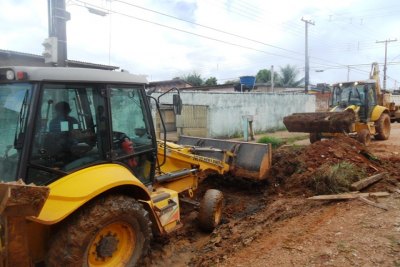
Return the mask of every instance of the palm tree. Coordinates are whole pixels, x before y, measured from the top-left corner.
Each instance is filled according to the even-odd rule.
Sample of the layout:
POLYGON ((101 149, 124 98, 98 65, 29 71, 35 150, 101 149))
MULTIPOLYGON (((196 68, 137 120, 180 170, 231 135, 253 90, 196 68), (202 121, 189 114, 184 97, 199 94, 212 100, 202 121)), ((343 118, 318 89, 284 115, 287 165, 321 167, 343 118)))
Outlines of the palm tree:
POLYGON ((287 64, 286 66, 282 68, 281 66, 280 71, 280 80, 279 82, 281 86, 286 87, 298 87, 304 83, 304 77, 299 80, 296 80, 299 73, 299 71, 296 66, 294 66, 287 64))

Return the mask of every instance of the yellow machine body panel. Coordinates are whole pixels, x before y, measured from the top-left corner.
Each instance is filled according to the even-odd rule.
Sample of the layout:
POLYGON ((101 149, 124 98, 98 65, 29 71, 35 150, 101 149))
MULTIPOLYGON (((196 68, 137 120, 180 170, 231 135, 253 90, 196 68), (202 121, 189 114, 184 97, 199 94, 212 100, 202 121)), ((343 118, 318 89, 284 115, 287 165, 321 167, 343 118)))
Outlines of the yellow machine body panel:
POLYGON ((104 164, 83 169, 66 176, 49 185, 50 193, 38 217, 31 217, 32 220, 49 225, 59 222, 84 204, 92 199, 96 196, 106 191, 120 186, 129 185, 139 188, 147 196, 145 200, 150 200, 150 194, 145 186, 131 172, 121 165, 115 164, 104 164))
POLYGON ((180 209, 178 191, 167 189, 169 188, 160 187, 155 190, 151 195, 153 204, 153 210, 159 219, 159 221, 163 229, 167 233, 169 233, 181 226, 180 221, 180 209))
POLYGON ((350 105, 344 110, 350 110, 350 109, 354 111, 355 113, 359 112, 360 108, 359 106, 355 105, 350 105))
POLYGON ((187 147, 168 142, 166 144, 166 154, 164 155, 163 143, 159 141, 158 154, 158 158, 161 162, 166 156, 165 163, 161 168, 163 172, 172 172, 176 170, 183 169, 189 169, 195 166, 200 170, 203 171, 209 170, 221 174, 228 172, 230 166, 223 161, 216 159, 194 154, 191 152, 189 147, 187 147))
POLYGON ((379 119, 382 114, 382 113, 387 112, 388 112, 388 109, 387 108, 383 106, 378 105, 374 107, 371 114, 371 118, 370 120, 375 122, 376 121, 379 119))
POLYGON ((376 134, 376 130, 375 126, 373 122, 363 123, 356 122, 355 125, 355 132, 359 133, 363 130, 365 129, 368 130, 371 135, 375 135, 376 134))
POLYGON ((176 191, 180 193, 183 192, 190 191, 192 192, 196 190, 198 186, 198 177, 196 177, 193 173, 192 175, 188 175, 176 180, 169 182, 163 184, 163 187, 176 191))

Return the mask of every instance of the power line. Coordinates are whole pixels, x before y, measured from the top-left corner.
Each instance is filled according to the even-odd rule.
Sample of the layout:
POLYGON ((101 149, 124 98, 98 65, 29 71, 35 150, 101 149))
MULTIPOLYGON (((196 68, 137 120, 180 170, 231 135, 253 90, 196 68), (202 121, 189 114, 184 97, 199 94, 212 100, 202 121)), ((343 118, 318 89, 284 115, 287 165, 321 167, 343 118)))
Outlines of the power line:
MULTIPOLYGON (((230 35, 251 41, 283 50, 293 53, 304 55, 303 53, 298 52, 287 49, 252 39, 235 34, 227 32, 226 31, 207 26, 183 19, 167 14, 157 11, 136 5, 119 0, 115 0, 116 2, 120 2, 127 5, 135 7, 165 16, 196 25, 224 33, 230 35)), ((212 40, 235 46, 260 52, 276 56, 287 57, 285 58, 293 59, 300 62, 300 59, 284 55, 281 55, 261 50, 225 41, 211 37, 183 30, 163 24, 146 20, 129 15, 125 14, 115 11, 108 10, 109 12, 113 12, 122 15, 153 24, 175 30, 194 35, 212 40)), ((336 64, 341 64, 339 63, 320 58, 316 57, 309 57, 321 61, 330 62, 336 64)), ((79 0, 75 0, 77 1, 86 4, 94 6, 94 7, 104 9, 104 8, 90 4, 79 0)), ((318 63, 316 64, 323 65, 318 63)))
MULTIPOLYGON (((177 20, 192 24, 198 26, 218 32, 222 33, 239 38, 245 40, 260 44, 278 49, 292 53, 299 54, 303 55, 302 54, 302 53, 288 49, 274 45, 270 44, 250 38, 223 30, 212 27, 202 24, 191 21, 174 16, 158 11, 144 7, 124 1, 120 0, 115 0, 113 1, 118 2, 150 12, 154 13, 177 20)), ((82 2, 84 1, 81 1, 77 0, 77 1, 82 2)))
MULTIPOLYGON (((290 56, 273 53, 243 45, 238 44, 211 37, 205 35, 199 34, 181 29, 163 24, 156 22, 140 18, 120 12, 113 10, 112 10, 84 2, 85 1, 75 0, 78 2, 95 7, 96 8, 104 10, 108 12, 117 14, 134 19, 162 27, 178 31, 196 36, 207 39, 234 46, 246 49, 255 51, 274 56, 287 58, 292 59, 298 61, 302 61, 302 59, 296 58, 290 56)), ((85 7, 87 6, 83 6, 81 7, 85 7)))
MULTIPOLYGON (((118 2, 150 12, 165 16, 171 18, 188 23, 202 27, 208 29, 226 34, 232 36, 249 41, 264 45, 278 49, 292 53, 304 55, 304 54, 299 52, 288 49, 274 45, 270 44, 260 41, 243 36, 223 30, 208 26, 184 19, 174 16, 158 11, 144 7, 134 4, 129 3, 125 1, 119 0, 115 0, 115 2, 118 2)), ((323 61, 325 59, 315 58, 323 61)))
MULTIPOLYGON (((140 18, 127 14, 98 6, 79 0, 74 0, 83 4, 84 6, 76 4, 79 6, 88 7, 85 5, 89 5, 96 8, 108 11, 108 12, 117 14, 134 19, 151 24, 170 29, 189 34, 199 37, 222 43, 241 48, 258 52, 274 56, 287 58, 292 59, 298 61, 303 61, 303 60, 296 58, 290 56, 277 54, 254 48, 222 40, 204 35, 184 30, 174 27, 163 24, 148 20, 140 18)), ((314 57, 309 57, 319 61, 330 62, 338 65, 347 67, 347 65, 342 64, 332 61, 320 58, 314 57)), ((319 63, 313 62, 313 64, 317 64, 321 66, 332 67, 332 65, 323 64, 319 63)), ((360 72, 365 72, 369 73, 368 71, 358 70, 360 72)), ((353 69, 356 70, 358 69, 353 69)))
MULTIPOLYGON (((233 9, 229 11, 231 11, 241 16, 256 22, 262 25, 265 25, 265 23, 257 18, 259 16, 254 16, 254 15, 240 9, 234 5, 231 5, 230 8, 234 8, 233 9)), ((286 24, 290 24, 285 22, 280 24, 279 25, 281 25, 287 29, 287 31, 289 31, 297 35, 301 35, 304 33, 303 32, 299 27, 299 26, 295 24, 286 26, 286 24)), ((223 4, 222 3, 218 1, 212 0, 208 0, 208 2, 214 5, 218 3, 218 4, 222 4, 223 6, 227 6, 228 5, 227 3, 223 4)), ((278 24, 274 24, 277 25, 278 25, 278 24)))

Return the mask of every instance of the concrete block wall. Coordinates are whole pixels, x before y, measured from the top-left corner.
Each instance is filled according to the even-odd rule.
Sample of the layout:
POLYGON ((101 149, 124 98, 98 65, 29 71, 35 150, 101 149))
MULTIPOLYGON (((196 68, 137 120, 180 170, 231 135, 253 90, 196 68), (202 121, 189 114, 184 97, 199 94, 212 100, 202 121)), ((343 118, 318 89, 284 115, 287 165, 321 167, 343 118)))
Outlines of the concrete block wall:
MULTIPOLYGON (((316 104, 315 95, 294 94, 280 93, 238 93, 198 92, 186 92, 181 92, 182 101, 184 105, 197 105, 208 106, 207 132, 207 136, 215 138, 222 137, 231 137, 243 134, 243 116, 253 116, 253 130, 256 132, 262 132, 273 129, 283 128, 283 117, 292 113, 307 112, 314 112, 316 109, 316 104)), ((161 102, 166 103, 172 103, 172 94, 162 97, 161 102)))
POLYGON ((327 93, 323 94, 316 94, 316 111, 327 111, 329 108, 329 102, 331 94, 330 93, 327 93))
POLYGON ((208 125, 209 107, 206 105, 184 105, 182 110, 181 115, 176 115, 176 123, 177 131, 178 135, 184 135, 202 137, 209 137, 208 130, 208 125))

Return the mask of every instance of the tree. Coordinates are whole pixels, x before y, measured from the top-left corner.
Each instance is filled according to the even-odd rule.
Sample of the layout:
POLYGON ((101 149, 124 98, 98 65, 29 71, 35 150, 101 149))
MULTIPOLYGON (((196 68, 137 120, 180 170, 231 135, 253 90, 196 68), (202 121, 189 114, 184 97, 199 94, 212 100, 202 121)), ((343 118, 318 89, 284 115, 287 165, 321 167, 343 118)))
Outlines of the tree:
POLYGON ((236 80, 228 80, 223 83, 225 84, 231 84, 240 83, 240 80, 238 79, 234 79, 236 80))
POLYGON ((282 68, 281 66, 280 71, 280 84, 285 87, 297 87, 304 83, 304 77, 299 80, 296 80, 299 73, 299 72, 296 66, 291 66, 289 64, 282 68))
MULTIPOLYGON (((259 70, 256 76, 256 82, 260 83, 264 83, 272 81, 271 80, 271 71, 267 69, 263 69, 259 70)), ((274 81, 277 82, 279 78, 279 76, 277 72, 274 72, 274 81)))
POLYGON ((216 77, 210 77, 205 81, 205 85, 210 86, 212 86, 217 85, 217 81, 216 77))
POLYGON ((193 85, 194 86, 199 86, 203 85, 204 81, 200 74, 196 73, 197 72, 193 72, 183 76, 183 80, 184 80, 189 83, 193 85))

